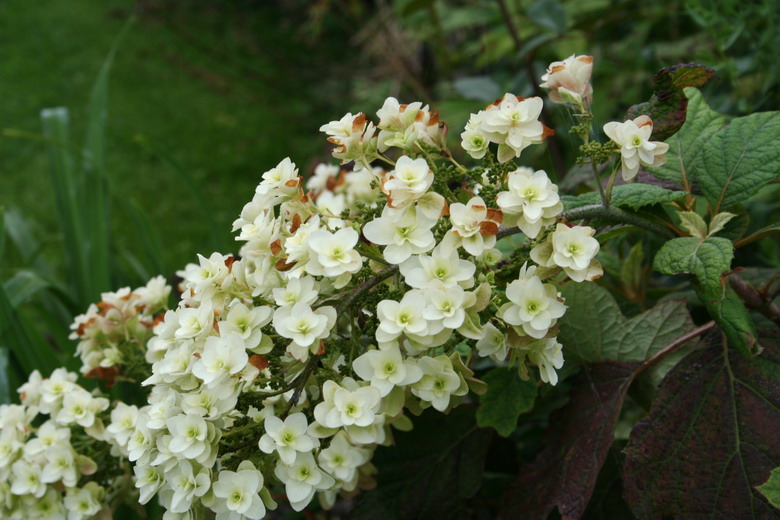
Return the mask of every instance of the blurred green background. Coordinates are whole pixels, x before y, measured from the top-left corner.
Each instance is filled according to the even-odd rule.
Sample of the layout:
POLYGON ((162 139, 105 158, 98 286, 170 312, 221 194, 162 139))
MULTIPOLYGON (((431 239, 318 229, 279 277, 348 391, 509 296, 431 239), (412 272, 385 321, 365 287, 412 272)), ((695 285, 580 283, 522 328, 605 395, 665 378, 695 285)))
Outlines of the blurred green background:
MULTIPOLYGON (((349 111, 374 113, 388 94, 407 102, 419 99, 439 109, 455 143, 468 115, 507 91, 522 95, 542 95, 536 86, 547 64, 573 54, 593 54, 596 126, 623 117, 627 108, 650 97, 653 74, 663 66, 695 61, 716 69, 718 76, 704 91, 712 108, 735 115, 779 108, 780 70, 775 51, 780 47, 780 17, 775 0, 749 2, 689 0, 649 3, 630 0, 418 0, 365 2, 348 0, 262 0, 52 1, 0 0, 0 204, 4 218, 0 257, 0 363, 10 363, 11 382, 0 388, 5 394, 35 366, 45 370, 72 359, 73 346, 67 339, 67 325, 105 290, 141 285, 150 275, 169 276, 200 253, 236 251, 229 227, 264 172, 289 155, 305 174, 316 162, 329 160, 328 146, 317 128, 349 111), (67 106, 69 120, 52 113, 44 133, 41 109, 67 106)), ((566 114, 547 106, 546 122, 560 131, 553 146, 523 158, 562 180, 576 155, 566 114)))

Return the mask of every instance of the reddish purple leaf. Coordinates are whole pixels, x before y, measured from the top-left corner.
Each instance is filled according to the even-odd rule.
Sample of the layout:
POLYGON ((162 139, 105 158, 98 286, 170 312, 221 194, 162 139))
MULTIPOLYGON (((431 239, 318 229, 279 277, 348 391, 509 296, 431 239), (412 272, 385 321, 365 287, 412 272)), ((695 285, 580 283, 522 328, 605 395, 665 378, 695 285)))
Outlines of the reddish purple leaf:
POLYGON ((614 439, 614 428, 627 392, 639 363, 607 362, 586 367, 574 386, 570 403, 550 416, 550 425, 545 436, 546 446, 533 463, 520 469, 516 480, 506 492, 499 518, 507 520, 521 518, 529 520, 544 520, 557 505, 563 520, 580 518, 590 500, 598 475, 614 439))
POLYGON ((653 129, 652 138, 663 141, 675 134, 685 123, 688 100, 683 90, 686 87, 699 87, 707 83, 715 74, 714 70, 702 65, 694 63, 687 63, 661 69, 654 77, 654 93, 649 101, 630 107, 627 113, 628 118, 633 119, 643 114, 649 116, 653 121, 653 129))
POLYGON ((776 349, 767 348, 762 355, 750 360, 718 342, 685 358, 664 378, 649 414, 634 427, 625 452, 624 481, 625 497, 638 517, 644 519, 676 518, 695 519, 705 518, 752 519, 780 518, 780 511, 771 507, 755 488, 767 481, 772 469, 780 465, 780 368, 776 349))

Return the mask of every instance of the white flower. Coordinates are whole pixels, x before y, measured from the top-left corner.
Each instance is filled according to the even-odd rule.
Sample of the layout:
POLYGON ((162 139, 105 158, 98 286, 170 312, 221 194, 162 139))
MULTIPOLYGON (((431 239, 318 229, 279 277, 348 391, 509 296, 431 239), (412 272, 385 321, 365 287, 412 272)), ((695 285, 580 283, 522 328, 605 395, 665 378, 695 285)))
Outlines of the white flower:
POLYGON ((437 411, 444 411, 449 406, 451 395, 463 395, 467 389, 463 391, 460 377, 453 369, 450 359, 443 354, 434 358, 426 356, 419 359, 418 364, 423 373, 423 377, 412 386, 412 393, 422 400, 430 403, 437 411))
POLYGON ((107 429, 107 431, 116 442, 121 446, 126 446, 134 430, 138 415, 138 408, 132 405, 128 405, 122 402, 118 402, 115 407, 111 412, 111 422, 107 429))
POLYGON ((192 367, 192 373, 203 381, 205 385, 213 386, 238 373, 245 367, 248 361, 248 356, 242 337, 236 334, 230 334, 225 337, 210 336, 206 339, 202 354, 192 367))
POLYGON ((382 300, 377 307, 377 315, 380 321, 376 334, 377 341, 384 343, 391 341, 403 333, 422 335, 426 334, 428 327, 428 323, 423 316, 426 305, 425 299, 420 291, 408 291, 399 303, 393 300, 382 300))
POLYGON ((258 520, 264 517, 266 513, 265 505, 258 494, 263 487, 264 480, 261 472, 257 470, 251 461, 244 460, 238 467, 236 472, 224 470, 219 472, 218 478, 212 487, 214 496, 221 500, 216 501, 214 509, 219 519, 232 519, 247 518, 253 520, 258 520))
POLYGON ((482 197, 472 197, 466 205, 459 203, 451 204, 449 208, 452 227, 452 234, 457 238, 453 245, 457 246, 461 245, 471 255, 478 256, 495 245, 496 239, 495 235, 498 231, 502 218, 501 213, 493 209, 488 209, 482 197))
POLYGON ((46 485, 41 478, 42 467, 23 460, 17 460, 12 466, 11 489, 11 493, 18 495, 25 495, 29 494, 39 498, 45 493, 46 485))
POLYGON ((383 189, 388 195, 388 205, 392 208, 403 208, 423 196, 432 184, 434 176, 424 158, 413 159, 407 156, 402 156, 397 161, 394 168, 388 175, 383 185, 383 189))
POLYGON ((214 426, 203 418, 197 415, 191 414, 179 415, 168 419, 168 428, 171 434, 171 438, 168 448, 172 453, 188 459, 194 459, 200 456, 207 449, 210 439, 213 435, 214 426))
POLYGON ((556 338, 546 338, 532 343, 526 346, 528 359, 539 367, 540 377, 543 382, 556 385, 558 381, 558 376, 555 370, 562 368, 564 361, 562 353, 562 345, 558 343, 556 338))
POLYGON ((104 398, 94 398, 87 390, 79 389, 67 393, 63 399, 62 407, 56 416, 56 421, 61 424, 66 424, 77 423, 85 428, 90 427, 95 423, 95 414, 108 408, 108 400, 104 398))
POLYGON ((192 503, 195 497, 201 497, 209 490, 210 484, 210 480, 208 470, 198 465, 194 468, 190 461, 185 458, 179 460, 177 464, 169 466, 165 474, 166 483, 170 486, 173 491, 171 499, 170 511, 177 513, 182 513, 188 511, 192 507, 192 503))
POLYGON ((500 362, 505 360, 508 353, 509 346, 505 335, 496 327, 488 321, 483 328, 484 334, 482 338, 476 342, 476 346, 479 356, 484 357, 489 357, 495 361, 500 362))
POLYGON ((370 457, 370 453, 368 450, 354 446, 350 443, 346 434, 342 430, 334 436, 328 448, 321 451, 318 457, 319 462, 323 469, 338 479, 343 483, 342 487, 347 491, 353 491, 357 483, 357 468, 366 463, 370 457))
POLYGON ((312 253, 306 269, 309 274, 334 278, 346 273, 356 273, 362 266, 362 259, 360 255, 354 248, 358 241, 359 235, 354 229, 348 227, 338 230, 335 234, 322 229, 312 232, 309 237, 308 243, 312 253))
MULTIPOLYGON (((249 307, 240 302, 236 301, 232 303, 225 319, 219 323, 221 335, 226 336, 232 334, 238 335, 243 341, 246 349, 253 350, 260 346, 264 339, 261 329, 271 321, 272 309, 266 306, 249 307)), ((270 339, 266 339, 264 343, 270 343, 270 339)))
POLYGON ((285 287, 275 288, 272 292, 275 303, 280 307, 302 303, 309 305, 314 304, 319 294, 319 287, 314 278, 310 276, 302 276, 304 277, 290 279, 285 287))
POLYGON ((519 227, 528 237, 533 239, 537 237, 542 228, 552 224, 563 209, 558 193, 558 187, 550 181, 546 173, 542 170, 535 171, 523 167, 509 173, 507 183, 509 191, 499 192, 496 201, 507 219, 507 224, 513 224, 519 227))
POLYGON ((139 504, 146 504, 164 483, 163 477, 157 467, 146 465, 136 464, 134 468, 135 480, 135 487, 139 489, 139 504))
POLYGON ((175 332, 176 339, 201 339, 207 336, 213 329, 214 316, 213 309, 211 302, 207 300, 202 303, 198 308, 181 308, 177 310, 179 327, 175 332))
POLYGON ((445 327, 449 329, 457 329, 463 324, 465 317, 465 308, 470 306, 474 301, 474 297, 471 293, 467 293, 458 285, 447 287, 439 283, 433 283, 425 292, 425 296, 428 304, 423 314, 424 318, 430 322, 440 322, 445 327))
POLYGON ((649 167, 659 167, 666 162, 665 154, 670 146, 666 143, 649 140, 652 134, 653 128, 652 120, 647 115, 641 115, 635 119, 626 121, 624 123, 610 122, 604 125, 603 129, 607 136, 620 147, 622 172, 623 179, 628 182, 632 180, 637 176, 640 164, 649 167))
POLYGON ((387 207, 382 211, 382 216, 367 223, 363 229, 364 236, 373 243, 386 246, 383 253, 384 257, 389 263, 398 264, 406 260, 413 254, 423 253, 431 250, 435 245, 435 239, 431 230, 438 220, 429 218, 422 212, 418 212, 415 207, 411 206, 404 211, 398 212, 387 207))
POLYGON ((342 164, 353 160, 366 164, 376 157, 377 140, 373 123, 367 121, 366 117, 362 112, 355 115, 348 113, 340 120, 331 122, 320 127, 320 131, 325 133, 329 136, 328 141, 336 145, 333 151, 333 157, 341 160, 342 164))
POLYGON ((311 175, 307 178, 306 188, 317 193, 318 193, 326 189, 330 184, 334 182, 342 170, 338 166, 324 163, 319 163, 315 168, 311 175))
POLYGON ((472 158, 479 159, 483 158, 487 151, 490 143, 489 139, 482 129, 482 123, 485 112, 481 111, 477 114, 471 114, 470 118, 466 125, 463 133, 461 133, 461 146, 472 158))
POLYGON ((354 360, 352 367, 356 374, 364 380, 370 382, 371 386, 378 389, 382 397, 386 397, 395 386, 405 386, 417 382, 422 376, 422 372, 411 360, 404 360, 397 344, 381 350, 369 350, 354 360))
POLYGON ((296 511, 301 511, 308 505, 316 491, 329 489, 335 484, 335 480, 318 467, 311 453, 305 453, 296 458, 295 463, 289 466, 283 465, 276 465, 275 474, 285 485, 285 491, 292 507, 296 511))
POLYGON ((307 359, 309 350, 314 353, 318 350, 317 340, 326 338, 335 323, 337 317, 335 308, 328 306, 314 310, 308 305, 304 303, 297 303, 293 306, 280 307, 275 311, 273 319, 273 327, 279 335, 292 340, 289 351, 295 358, 302 361, 307 359))
POLYGON ((570 228, 564 224, 558 224, 555 231, 548 237, 547 241, 535 247, 531 252, 531 259, 542 267, 561 267, 572 280, 581 282, 587 279, 592 280, 601 275, 601 265, 594 259, 600 248, 598 241, 593 236, 596 230, 587 226, 577 226, 570 228))
POLYGON ((265 419, 264 425, 266 433, 260 438, 259 445, 260 450, 267 453, 277 452, 282 462, 287 465, 292 465, 299 453, 308 453, 319 446, 319 441, 307 435, 308 423, 303 413, 295 413, 290 415, 283 421, 275 416, 270 416, 265 419))
POLYGON ((76 454, 69 445, 65 444, 51 447, 45 452, 46 461, 46 465, 44 466, 40 476, 42 482, 51 483, 62 481, 65 486, 75 486, 78 481, 79 475, 76 463, 76 454))
POLYGON ((543 284, 539 278, 533 274, 537 267, 525 265, 521 268, 519 278, 508 285, 506 289, 506 296, 511 301, 500 308, 498 316, 510 325, 522 327, 525 334, 537 339, 545 336, 549 330, 565 312, 566 306, 558 300, 556 287, 551 284, 543 284))
POLYGON ((68 513, 68 520, 78 520, 91 518, 101 510, 103 498, 106 491, 95 482, 89 482, 82 488, 73 487, 66 490, 66 495, 64 501, 64 505, 68 513))
POLYGON ((360 386, 351 378, 344 378, 341 385, 331 380, 326 381, 322 388, 323 400, 314 408, 314 416, 319 423, 328 428, 350 427, 351 426, 364 427, 372 425, 376 420, 381 400, 381 392, 373 386, 360 386))
POLYGON ((542 77, 543 83, 539 85, 544 88, 550 89, 549 95, 551 100, 556 103, 572 103, 586 108, 590 106, 593 90, 590 81, 593 64, 593 56, 575 56, 574 54, 564 60, 551 63, 542 77))
POLYGON ((537 144, 542 142, 546 136, 547 129, 538 119, 543 106, 543 100, 538 97, 523 99, 508 93, 496 104, 492 105, 484 112, 481 127, 491 141, 499 144, 497 158, 502 163, 519 156, 524 149, 532 144, 537 144))
POLYGON ((472 262, 459 258, 456 250, 437 246, 430 255, 421 255, 410 258, 400 265, 400 270, 404 277, 406 283, 413 288, 422 289, 440 283, 447 288, 459 285, 464 288, 470 288, 474 283, 474 275, 476 267, 472 262))

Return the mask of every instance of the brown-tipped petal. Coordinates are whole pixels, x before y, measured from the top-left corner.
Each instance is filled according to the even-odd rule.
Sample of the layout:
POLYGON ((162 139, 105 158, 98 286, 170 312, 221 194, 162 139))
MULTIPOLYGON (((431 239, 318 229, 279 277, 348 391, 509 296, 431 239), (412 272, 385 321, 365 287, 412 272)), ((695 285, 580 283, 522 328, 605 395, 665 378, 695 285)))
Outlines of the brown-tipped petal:
POLYGON ((592 56, 588 56, 584 55, 577 58, 577 61, 581 61, 579 62, 590 64, 588 63, 593 63, 593 58, 592 56))
POLYGON ((287 263, 285 258, 281 258, 283 259, 280 259, 276 262, 275 267, 278 271, 282 272, 286 271, 290 269, 294 266, 296 262, 287 263))
POLYGON ((285 186, 288 187, 297 187, 300 181, 300 176, 299 178, 293 179, 291 179, 285 182, 285 186))
POLYGON ((277 239, 270 244, 270 248, 273 255, 275 256, 279 254, 282 250, 281 241, 280 239, 277 239))
POLYGON ((359 113, 353 121, 352 130, 353 132, 357 132, 364 128, 366 121, 366 117, 364 113, 359 113))
POLYGON ((557 65, 549 69, 549 73, 551 73, 553 74, 561 71, 565 69, 565 65, 557 65))
POLYGON ((229 272, 232 272, 232 267, 236 260, 237 259, 233 256, 229 256, 225 258, 224 263, 226 267, 227 267, 229 272))
POLYGON ((319 349, 318 350, 316 354, 316 355, 320 356, 324 354, 325 352, 325 347, 324 340, 322 339, 320 339, 319 349))
POLYGON ((444 204, 441 213, 440 218, 443 217, 450 216, 449 205, 445 199, 444 204))
POLYGON ((471 208, 475 210, 481 211, 486 209, 486 206, 476 204, 478 205, 472 205, 471 208))
POLYGON ((552 129, 543 124, 543 129, 542 138, 543 140, 547 138, 556 134, 555 130, 552 129))
POLYGON ((290 233, 294 233, 298 230, 301 225, 302 224, 300 215, 296 213, 293 217, 292 219, 292 223, 290 229, 290 233))
POLYGON ((495 235, 498 233, 499 227, 496 222, 488 221, 484 221, 480 223, 480 234, 487 236, 495 235))
POLYGON ((501 210, 492 208, 487 209, 487 219, 496 222, 500 224, 503 222, 503 214, 501 210))

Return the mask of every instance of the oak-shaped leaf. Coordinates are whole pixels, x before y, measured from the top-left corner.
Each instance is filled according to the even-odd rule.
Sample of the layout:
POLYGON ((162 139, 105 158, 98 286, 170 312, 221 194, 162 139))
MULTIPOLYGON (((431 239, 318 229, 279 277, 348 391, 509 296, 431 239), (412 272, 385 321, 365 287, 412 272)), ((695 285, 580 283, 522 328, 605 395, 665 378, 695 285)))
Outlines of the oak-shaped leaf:
POLYGON ((653 139, 664 141, 673 135, 682 127, 686 120, 686 111, 688 100, 683 89, 687 87, 697 87, 705 85, 716 72, 708 67, 694 63, 687 63, 661 69, 654 77, 654 93, 649 101, 630 107, 627 114, 628 118, 633 119, 641 115, 648 115, 653 121, 653 139))
POLYGON ((573 520, 581 517, 591 497, 600 471, 614 439, 614 429, 627 392, 639 363, 607 362, 586 367, 577 379, 571 392, 572 398, 568 404, 550 416, 550 426, 544 435, 545 447, 531 464, 520 468, 517 478, 505 493, 499 518, 503 520, 522 518, 528 520, 544 520, 557 507, 564 520, 573 520))
POLYGON ((361 495, 356 507, 350 515, 350 519, 417 519, 470 517, 470 508, 467 500, 476 494, 481 485, 486 454, 493 434, 492 430, 475 426, 474 407, 462 406, 445 415, 433 410, 428 410, 414 420, 414 429, 408 432, 394 432, 396 446, 378 448, 372 461, 378 469, 376 488, 361 495))
POLYGON ((559 339, 562 344, 566 361, 577 361, 594 363, 606 361, 643 361, 651 357, 662 348, 695 328, 683 301, 663 302, 643 313, 631 318, 625 318, 613 296, 605 289, 594 283, 582 284, 567 284, 560 289, 568 307, 566 314, 560 319, 559 339))
POLYGON ((625 450, 624 481, 625 496, 638 518, 650 520, 663 518, 708 519, 757 519, 780 518, 780 511, 772 507, 756 488, 767 481, 771 470, 780 464, 780 445, 777 434, 780 429, 780 366, 776 350, 768 349, 759 357, 747 359, 720 342, 712 342, 705 348, 694 352, 677 364, 663 381, 649 414, 634 427, 625 450))

